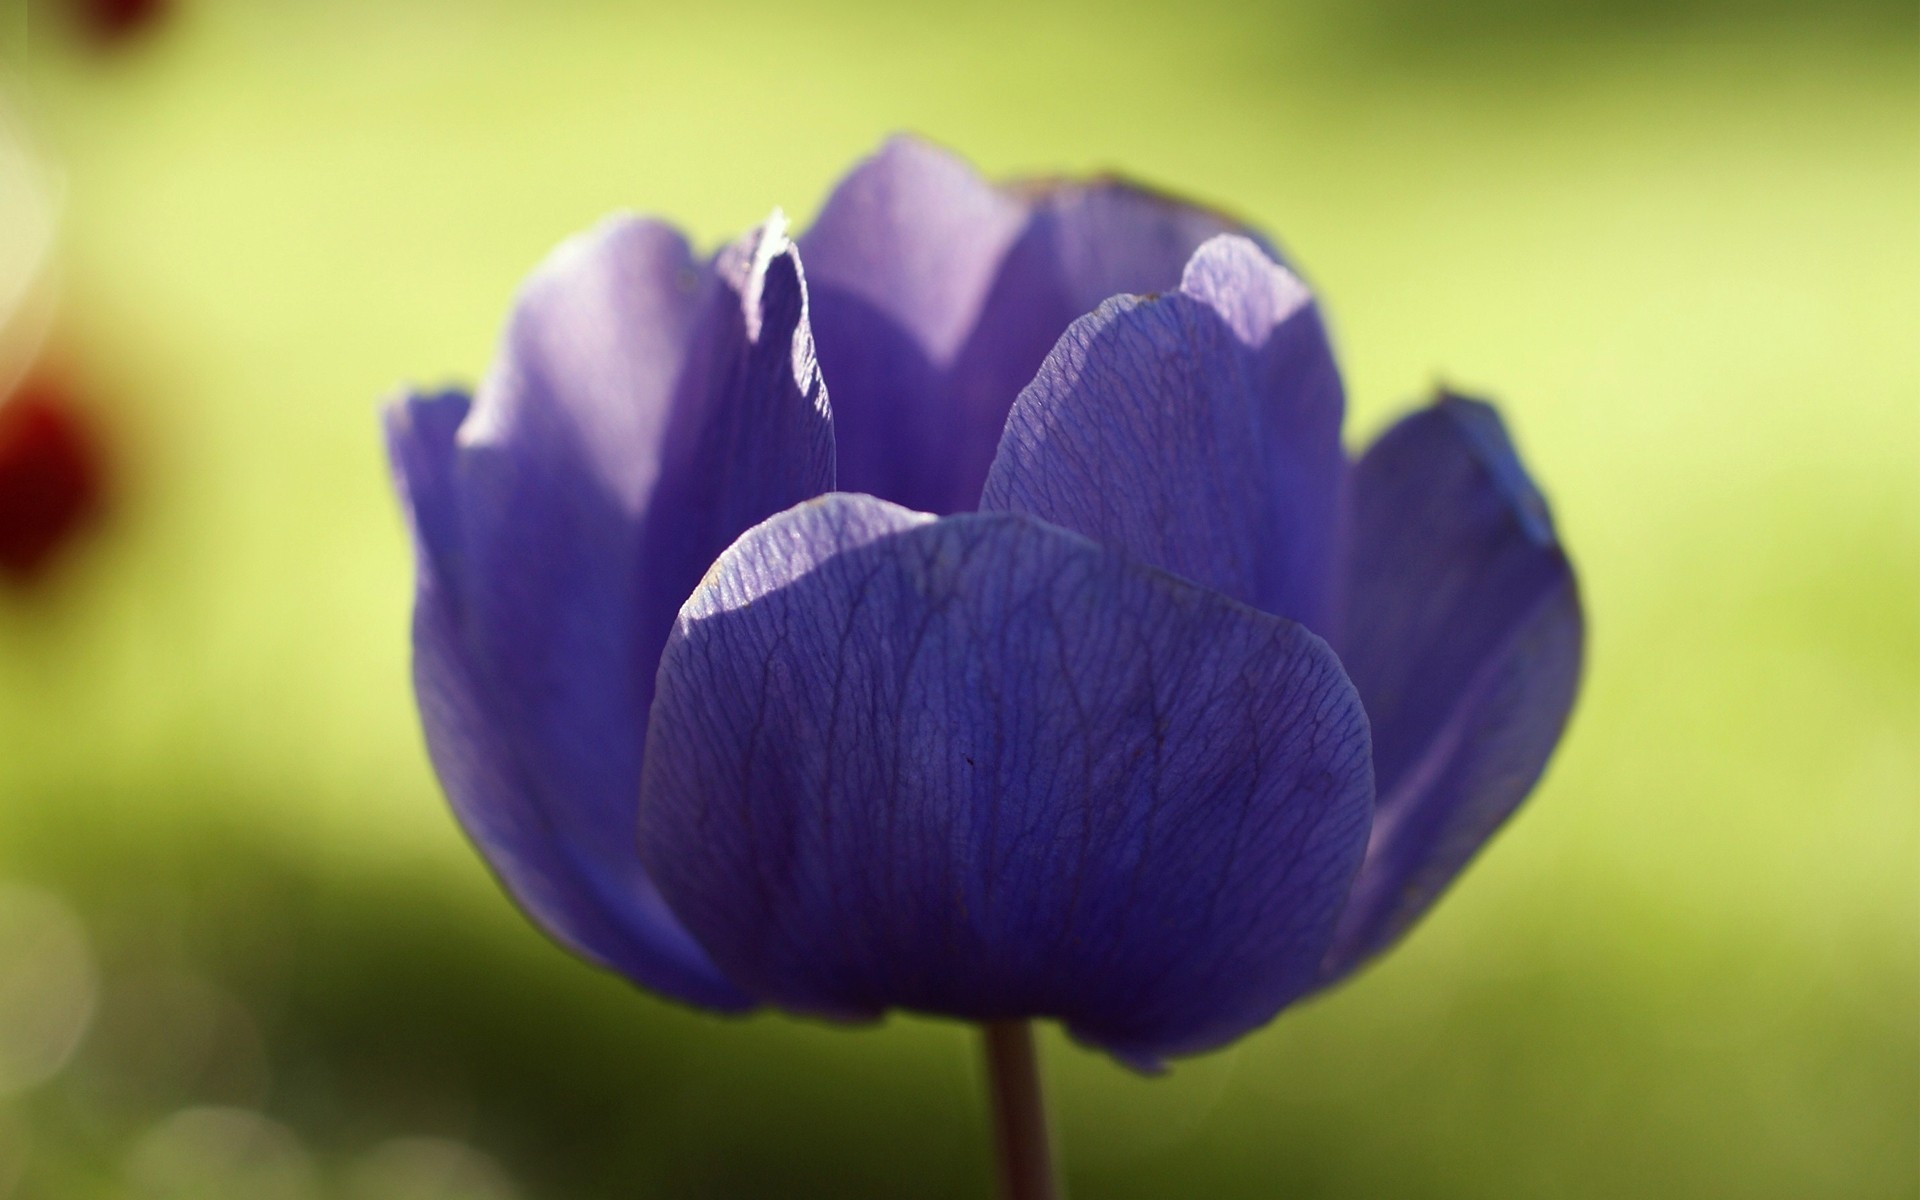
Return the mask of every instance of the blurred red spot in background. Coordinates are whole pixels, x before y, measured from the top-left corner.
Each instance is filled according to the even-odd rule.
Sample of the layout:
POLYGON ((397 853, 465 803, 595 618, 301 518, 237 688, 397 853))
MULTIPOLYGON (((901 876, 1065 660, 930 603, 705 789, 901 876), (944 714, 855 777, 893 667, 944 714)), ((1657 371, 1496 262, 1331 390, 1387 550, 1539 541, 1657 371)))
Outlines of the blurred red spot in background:
POLYGON ((97 513, 102 498, 103 476, 99 448, 91 429, 62 390, 45 380, 30 380, 0 406, 0 573, 17 584, 33 581, 49 566, 55 555, 97 513))
POLYGON ((170 5, 168 0, 71 0, 77 17, 88 33, 103 42, 117 42, 140 32, 165 15, 170 5))

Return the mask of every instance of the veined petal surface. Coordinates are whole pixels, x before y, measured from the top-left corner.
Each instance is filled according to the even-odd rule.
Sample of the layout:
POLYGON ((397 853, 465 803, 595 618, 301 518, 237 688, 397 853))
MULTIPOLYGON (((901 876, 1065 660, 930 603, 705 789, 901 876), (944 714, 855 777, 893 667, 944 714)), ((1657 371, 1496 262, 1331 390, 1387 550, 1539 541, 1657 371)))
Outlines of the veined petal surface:
POLYGON ((1071 326, 1014 406, 982 495, 982 509, 1026 512, 1078 532, 1255 607, 1327 629, 1347 467, 1339 439, 1344 397, 1322 322, 1304 285, 1247 238, 1220 235, 1196 251, 1175 294, 1117 297, 1071 326))
POLYGON ((1575 580, 1543 502, 1491 406, 1445 395, 1435 405, 1401 420, 1370 448, 1355 468, 1352 544, 1340 654, 1370 714, 1379 798, 1369 853, 1324 972, 1329 983, 1392 943, 1424 913, 1536 784, 1569 716, 1580 676, 1585 628, 1575 580))
POLYGON ((930 518, 866 496, 834 495, 776 516, 730 547, 686 606, 664 654, 648 735, 640 817, 642 856, 669 903, 725 973, 754 995, 796 1011, 859 1019, 895 1006, 974 1019, 1056 1016, 1078 1037, 1137 1064, 1217 1046, 1264 1022, 1313 982, 1366 839, 1373 790, 1365 714, 1330 648, 1302 627, 1176 579, 1070 533, 1014 513, 930 518))
POLYGON ((415 618, 415 675, 430 753, 459 818, 511 893, 544 928, 580 953, 673 998, 723 1008, 750 1004, 668 911, 641 865, 634 841, 641 749, 658 657, 679 605, 733 536, 768 515, 833 486, 832 422, 814 361, 799 261, 776 224, 754 232, 709 264, 695 263, 680 235, 659 223, 620 217, 560 247, 522 289, 497 363, 471 406, 460 395, 406 398, 388 410, 390 452, 412 519, 420 566, 415 618))
POLYGON ((815 323, 824 369, 834 389, 842 487, 873 494, 919 510, 941 513, 973 510, 1012 402, 1068 324, 1113 294, 1173 288, 1193 250, 1212 235, 1240 228, 1229 218, 1115 179, 994 187, 957 156, 915 138, 894 138, 842 180, 801 242, 813 289, 815 323))

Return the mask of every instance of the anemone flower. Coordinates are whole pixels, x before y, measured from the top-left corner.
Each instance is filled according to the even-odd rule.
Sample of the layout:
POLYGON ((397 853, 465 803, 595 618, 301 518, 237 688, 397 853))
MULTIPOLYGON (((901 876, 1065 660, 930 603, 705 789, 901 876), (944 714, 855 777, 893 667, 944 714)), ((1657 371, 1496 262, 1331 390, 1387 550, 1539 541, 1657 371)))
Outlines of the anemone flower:
POLYGON ((1583 625, 1573 576, 1542 502, 1491 407, 1448 394, 1396 424, 1355 461, 1341 447, 1343 388, 1310 292, 1259 235, 1218 214, 1115 180, 995 188, 946 152, 900 138, 854 169, 797 243, 777 217, 704 262, 665 224, 621 216, 562 245, 521 290, 494 367, 476 392, 404 396, 388 409, 389 446, 416 542, 415 681, 432 760, 460 821, 520 905, 560 943, 662 996, 724 1012, 761 1006, 855 1022, 898 1008, 974 1021, 986 1028, 1007 1196, 1044 1196, 1051 1185, 1027 1022, 1054 1018, 1079 1040, 1141 1069, 1231 1042, 1370 959, 1421 916, 1534 785, 1563 729, 1579 676, 1583 625))

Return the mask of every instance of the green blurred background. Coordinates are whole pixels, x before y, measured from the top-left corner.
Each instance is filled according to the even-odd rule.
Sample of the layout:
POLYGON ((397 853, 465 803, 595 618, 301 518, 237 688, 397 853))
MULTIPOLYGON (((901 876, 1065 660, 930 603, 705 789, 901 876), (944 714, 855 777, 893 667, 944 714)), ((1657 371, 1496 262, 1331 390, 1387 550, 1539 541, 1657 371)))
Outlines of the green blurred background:
POLYGON ((1920 1195, 1920 16, 1911 3, 1192 0, 1176 6, 1009 0, 918 6, 181 0, 152 28, 109 47, 76 35, 56 7, 0 0, 0 80, 63 180, 55 349, 106 440, 115 472, 107 519, 36 586, 0 592, 0 1200, 216 1200, 982 1196, 989 1179, 973 1041, 960 1026, 909 1019, 848 1031, 771 1016, 722 1021, 660 1003, 565 957, 510 908, 448 818, 423 756, 406 676, 410 560, 377 443, 375 403, 396 384, 477 378, 517 281, 561 236, 623 206, 670 216, 710 246, 781 205, 804 222, 839 172, 895 128, 931 134, 997 175, 1113 168, 1230 206, 1274 233, 1320 287, 1349 378, 1356 445, 1441 379, 1500 398, 1581 567, 1592 620, 1591 673, 1569 737, 1535 799, 1433 917, 1391 959, 1229 1050, 1143 1080, 1051 1034, 1044 1046, 1075 1197, 1887 1197, 1920 1195))

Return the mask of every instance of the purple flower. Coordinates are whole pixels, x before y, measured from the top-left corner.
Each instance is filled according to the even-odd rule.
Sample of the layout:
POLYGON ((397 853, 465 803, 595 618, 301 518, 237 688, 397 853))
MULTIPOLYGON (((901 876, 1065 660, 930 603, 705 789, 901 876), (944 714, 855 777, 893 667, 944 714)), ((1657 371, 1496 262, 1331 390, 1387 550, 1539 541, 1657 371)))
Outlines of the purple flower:
POLYGON ((1262 240, 1229 219, 1115 180, 996 189, 944 151, 898 139, 853 171, 796 245, 774 220, 703 263, 664 225, 620 217, 562 246, 522 289, 494 369, 476 393, 406 397, 388 411, 389 446, 417 540, 416 683, 433 762, 461 821, 518 902, 558 941, 660 994, 721 1010, 758 1005, 857 1020, 899 1007, 975 1020, 1057 1017, 1078 1037, 1138 1065, 1227 1043, 1381 951, 1420 917, 1533 786, 1564 726, 1578 679, 1583 626, 1573 576, 1540 499, 1491 407, 1451 395, 1400 421, 1356 461, 1341 450, 1342 385, 1311 295, 1262 240))

